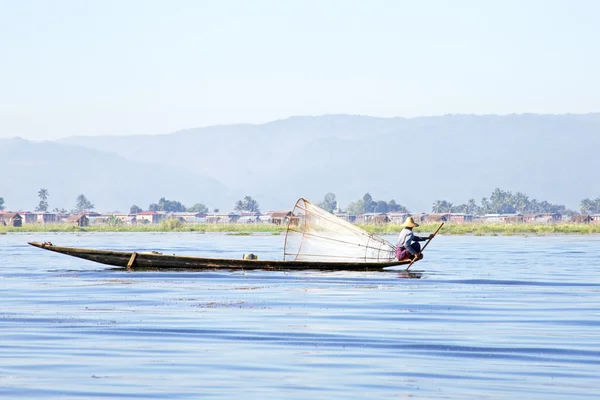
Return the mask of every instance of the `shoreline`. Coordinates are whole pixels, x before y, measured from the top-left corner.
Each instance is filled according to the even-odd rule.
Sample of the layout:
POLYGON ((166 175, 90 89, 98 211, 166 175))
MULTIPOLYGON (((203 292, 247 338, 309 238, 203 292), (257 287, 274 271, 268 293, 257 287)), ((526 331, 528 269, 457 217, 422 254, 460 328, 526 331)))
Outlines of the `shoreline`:
MULTIPOLYGON (((0 235, 14 233, 59 233, 105 232, 109 233, 118 232, 185 232, 208 233, 226 233, 242 235, 258 233, 278 235, 286 232, 286 226, 267 224, 179 224, 136 225, 94 226, 80 227, 63 224, 43 225, 31 225, 16 227, 0 226, 0 235)), ((600 224, 585 224, 569 223, 547 224, 447 224, 440 230, 439 235, 471 235, 480 236, 532 234, 537 235, 600 234, 600 224)), ((398 234, 402 228, 402 225, 390 224, 386 225, 356 225, 370 233, 379 235, 392 234, 398 234)), ((435 231, 439 225, 438 223, 426 223, 415 229, 415 233, 429 233, 435 231)))

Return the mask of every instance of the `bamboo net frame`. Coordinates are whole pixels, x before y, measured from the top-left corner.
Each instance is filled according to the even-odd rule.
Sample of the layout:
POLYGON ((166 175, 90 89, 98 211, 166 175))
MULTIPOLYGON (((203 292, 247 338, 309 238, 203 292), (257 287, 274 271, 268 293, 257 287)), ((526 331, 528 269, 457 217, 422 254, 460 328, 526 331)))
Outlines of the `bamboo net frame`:
POLYGON ((390 262, 395 260, 395 246, 378 236, 371 234, 301 198, 296 203, 291 215, 288 219, 284 248, 284 261, 303 261, 367 263, 390 262))

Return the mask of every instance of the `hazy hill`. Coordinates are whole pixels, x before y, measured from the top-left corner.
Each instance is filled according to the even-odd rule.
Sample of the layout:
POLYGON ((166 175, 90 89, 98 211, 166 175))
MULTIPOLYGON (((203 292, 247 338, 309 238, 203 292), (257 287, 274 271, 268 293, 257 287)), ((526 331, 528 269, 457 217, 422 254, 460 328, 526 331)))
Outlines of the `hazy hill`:
POLYGON ((32 211, 38 203, 37 193, 40 188, 48 189, 50 196, 48 201, 50 208, 74 208, 76 195, 83 194, 101 211, 127 211, 133 203, 145 208, 151 203, 155 202, 162 196, 181 201, 188 206, 199 201, 212 207, 222 203, 227 194, 227 188, 216 180, 174 167, 143 163, 127 160, 118 155, 86 148, 51 142, 33 143, 20 138, 0 140, 0 197, 4 197, 7 209, 32 211))
MULTIPOLYGON (((473 197, 478 201, 497 187, 514 191, 522 191, 538 199, 576 207, 582 198, 600 195, 600 182, 596 178, 600 165, 600 114, 574 115, 527 115, 489 116, 458 115, 407 119, 335 115, 315 117, 294 117, 261 125, 228 125, 185 130, 165 135, 131 136, 71 137, 60 141, 116 154, 133 161, 159 163, 212 177, 230 187, 233 196, 251 195, 259 200, 264 209, 288 207, 300 196, 319 202, 327 191, 334 191, 343 206, 361 197, 368 190, 375 199, 394 199, 414 210, 429 210, 433 201, 442 198, 459 204, 473 197)), ((167 196, 177 198, 175 187, 172 194, 165 192, 167 196)), ((228 203, 221 208, 232 208, 228 203)))

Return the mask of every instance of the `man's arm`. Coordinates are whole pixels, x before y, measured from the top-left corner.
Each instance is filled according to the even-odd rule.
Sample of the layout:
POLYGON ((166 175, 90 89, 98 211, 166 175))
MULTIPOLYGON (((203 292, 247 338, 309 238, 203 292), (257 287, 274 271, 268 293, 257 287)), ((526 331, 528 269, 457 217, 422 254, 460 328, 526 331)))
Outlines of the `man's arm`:
POLYGON ((414 236, 413 237, 415 241, 425 241, 433 238, 433 234, 430 234, 430 235, 426 237, 414 236))
POLYGON ((407 238, 404 246, 409 253, 414 256, 416 253, 412 247, 412 243, 415 241, 415 237, 413 233, 411 231, 411 233, 407 235, 407 238))

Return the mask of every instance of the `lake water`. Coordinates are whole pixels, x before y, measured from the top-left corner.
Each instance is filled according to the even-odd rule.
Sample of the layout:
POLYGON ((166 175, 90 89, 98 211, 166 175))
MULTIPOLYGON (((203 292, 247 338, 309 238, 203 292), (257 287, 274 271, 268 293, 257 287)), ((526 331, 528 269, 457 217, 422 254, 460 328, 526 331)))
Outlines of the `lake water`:
POLYGON ((26 241, 50 241, 58 245, 239 258, 250 251, 262 258, 281 258, 283 236, 264 235, 236 236, 190 233, 94 233, 86 234, 0 234, 0 397, 9 399, 96 398, 186 399, 190 398, 305 399, 409 397, 443 399, 493 398, 518 399, 561 399, 598 398, 600 394, 600 236, 523 237, 478 237, 438 236, 425 251, 425 259, 413 266, 417 280, 399 272, 272 272, 266 271, 128 272, 27 246, 26 241))

